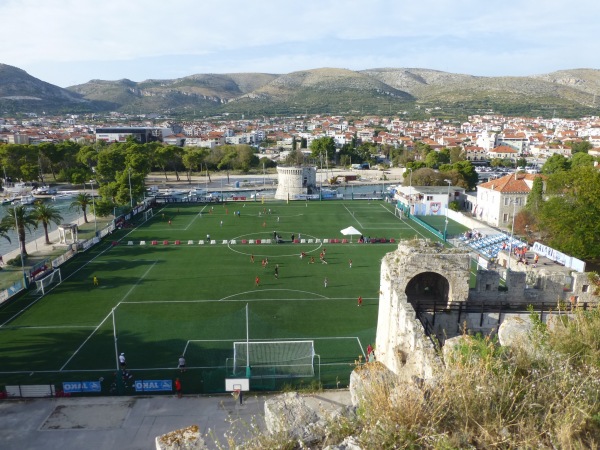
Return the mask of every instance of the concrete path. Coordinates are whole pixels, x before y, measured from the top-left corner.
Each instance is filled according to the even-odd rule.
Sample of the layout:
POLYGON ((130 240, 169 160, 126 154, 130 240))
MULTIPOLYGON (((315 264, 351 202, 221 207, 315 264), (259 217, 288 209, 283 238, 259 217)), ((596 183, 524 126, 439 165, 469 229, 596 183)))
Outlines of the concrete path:
MULTIPOLYGON (((190 425, 198 425, 209 447, 216 449, 215 438, 219 439, 223 448, 228 448, 224 439, 225 432, 237 436, 237 441, 242 443, 252 424, 263 425, 265 395, 245 395, 243 406, 229 394, 212 396, 185 396, 180 399, 175 396, 97 397, 42 399, 0 400, 0 448, 4 450, 79 450, 83 449, 114 450, 149 450, 155 448, 155 437, 190 425)), ((310 406, 331 410, 350 404, 350 393, 346 389, 305 395, 305 399, 310 406)))

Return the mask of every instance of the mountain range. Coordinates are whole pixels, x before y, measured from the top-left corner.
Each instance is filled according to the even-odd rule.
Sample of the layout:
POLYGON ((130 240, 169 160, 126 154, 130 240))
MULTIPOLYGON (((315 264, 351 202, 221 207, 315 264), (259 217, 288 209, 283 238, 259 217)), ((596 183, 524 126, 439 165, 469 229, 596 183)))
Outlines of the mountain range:
POLYGON ((198 74, 176 79, 153 79, 137 82, 126 79, 113 81, 93 80, 83 84, 62 88, 42 81, 13 66, 0 64, 0 115, 30 112, 51 114, 119 111, 126 113, 198 117, 224 113, 255 115, 301 114, 305 113, 406 115, 415 118, 424 118, 432 115, 454 117, 477 113, 541 116, 558 115, 567 116, 598 115, 599 109, 595 94, 600 93, 600 70, 592 69, 563 70, 546 74, 515 77, 485 77, 414 68, 386 68, 355 71, 336 68, 322 68, 282 74, 250 73, 222 74, 198 74))

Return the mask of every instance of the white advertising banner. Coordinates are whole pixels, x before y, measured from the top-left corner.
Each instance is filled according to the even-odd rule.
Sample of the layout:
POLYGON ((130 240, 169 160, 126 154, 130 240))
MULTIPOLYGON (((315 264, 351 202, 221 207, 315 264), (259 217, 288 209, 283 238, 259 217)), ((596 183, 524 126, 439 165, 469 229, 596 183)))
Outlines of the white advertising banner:
POLYGON ((544 245, 538 242, 535 242, 532 249, 534 252, 553 261, 555 261, 565 266, 573 269, 579 272, 585 272, 585 262, 567 255, 552 248, 544 245))

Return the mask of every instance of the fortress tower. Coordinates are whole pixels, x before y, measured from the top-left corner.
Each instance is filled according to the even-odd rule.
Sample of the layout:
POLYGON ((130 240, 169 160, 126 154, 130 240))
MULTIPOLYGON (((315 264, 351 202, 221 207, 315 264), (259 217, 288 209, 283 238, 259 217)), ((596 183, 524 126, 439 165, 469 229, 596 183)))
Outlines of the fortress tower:
POLYGON ((316 192, 316 167, 304 167, 277 166, 278 176, 278 185, 275 198, 281 200, 298 199, 316 192))

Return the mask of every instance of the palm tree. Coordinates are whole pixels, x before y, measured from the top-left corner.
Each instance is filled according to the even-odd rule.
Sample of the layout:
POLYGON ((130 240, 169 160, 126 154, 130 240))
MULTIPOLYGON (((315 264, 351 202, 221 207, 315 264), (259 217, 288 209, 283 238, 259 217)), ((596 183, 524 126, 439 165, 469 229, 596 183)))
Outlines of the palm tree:
POLYGON ((5 225, 7 224, 0 222, 0 238, 5 238, 10 244, 11 240, 10 237, 8 235, 8 230, 11 228, 5 225))
POLYGON ((45 237, 45 241, 46 245, 50 245, 51 243, 49 239, 48 230, 48 224, 53 223, 59 225, 63 219, 62 215, 61 215, 56 207, 46 203, 40 202, 36 202, 32 213, 37 223, 41 222, 44 229, 45 237))
POLYGON ((86 211, 88 206, 92 200, 90 195, 86 193, 79 193, 71 204, 70 207, 74 209, 79 209, 83 212, 84 222, 89 224, 87 217, 86 211))
POLYGON ((26 247, 25 234, 26 231, 31 232, 32 228, 37 229, 37 222, 29 208, 25 205, 18 205, 16 206, 8 207, 6 210, 6 214, 0 223, 0 227, 7 229, 15 229, 18 235, 19 241, 21 248, 21 252, 23 255, 27 255, 26 247))

